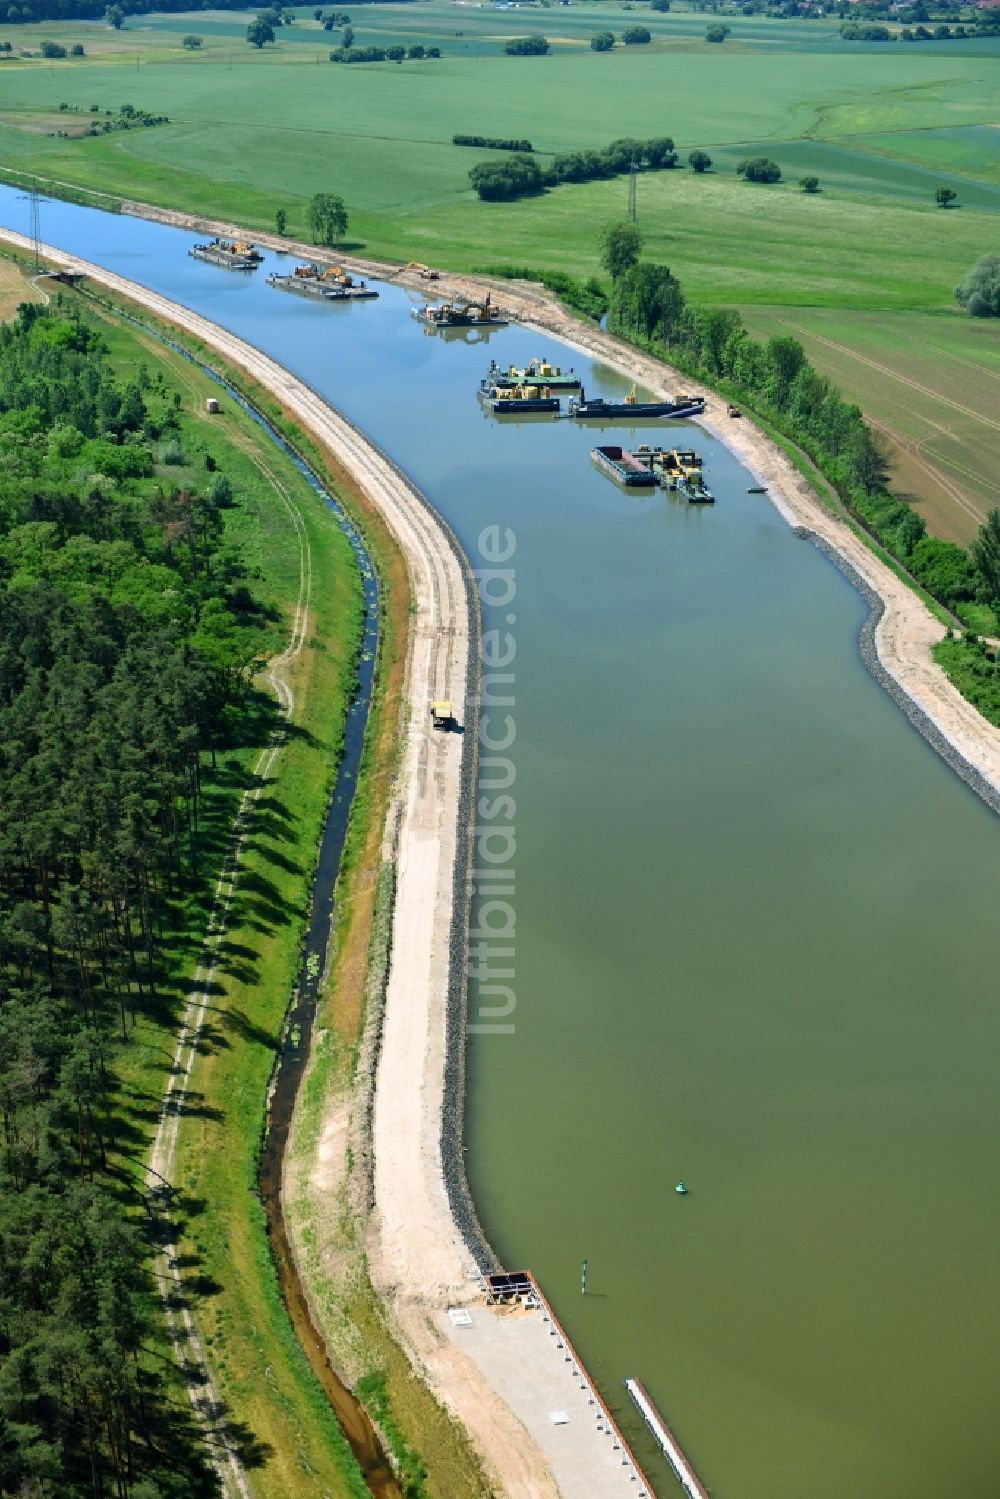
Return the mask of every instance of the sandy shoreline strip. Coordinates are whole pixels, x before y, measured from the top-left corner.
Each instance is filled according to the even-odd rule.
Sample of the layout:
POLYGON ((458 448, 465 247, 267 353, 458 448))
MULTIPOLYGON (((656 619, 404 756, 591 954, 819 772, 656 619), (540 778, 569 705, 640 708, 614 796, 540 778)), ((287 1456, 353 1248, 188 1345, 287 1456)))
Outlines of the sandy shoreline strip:
MULTIPOLYGON (((454 985, 453 918, 463 838, 463 735, 433 733, 427 707, 433 698, 450 698, 465 721, 475 718, 468 690, 474 674, 470 580, 447 531, 394 464, 304 384, 271 359, 208 320, 112 272, 50 247, 42 247, 47 259, 85 274, 189 333, 260 383, 347 468, 388 522, 408 563, 413 604, 402 733, 397 883, 389 976, 373 1121, 375 1204, 371 1242, 372 1279, 395 1313, 400 1331, 433 1388, 462 1419, 501 1493, 511 1499, 536 1499, 571 1491, 554 1480, 550 1463, 497 1390, 502 1388, 449 1333, 445 1308, 476 1298, 477 1265, 453 1215, 441 1153, 442 1120, 462 1103, 446 1096, 454 1075, 448 1059, 455 1032, 449 1021, 449 995, 454 985)), ((724 401, 650 358, 579 322, 544 296, 504 286, 503 299, 524 322, 559 337, 656 391, 685 387, 706 395, 706 424, 767 487, 779 514, 830 550, 853 582, 860 580, 883 607, 873 637, 879 665, 961 757, 1000 795, 1000 735, 960 696, 929 656, 944 631, 915 594, 866 548, 847 524, 828 512, 780 450, 748 422, 727 423, 724 401)), ((435 286, 400 276, 395 268, 343 258, 345 266, 438 294, 481 294, 485 283, 444 276, 435 286)), ((234 232, 232 227, 143 208, 142 216, 213 232, 234 232)), ((316 256, 316 251, 260 234, 258 242, 316 256)), ((26 251, 27 237, 2 229, 0 237, 26 251)))

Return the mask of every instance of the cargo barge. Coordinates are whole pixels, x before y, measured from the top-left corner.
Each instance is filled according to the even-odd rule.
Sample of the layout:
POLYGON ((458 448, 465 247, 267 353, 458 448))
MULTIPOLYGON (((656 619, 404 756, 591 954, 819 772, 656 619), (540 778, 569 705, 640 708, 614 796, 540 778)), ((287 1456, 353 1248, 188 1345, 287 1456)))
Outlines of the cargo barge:
POLYGON ((493 327, 507 326, 511 320, 511 315, 507 310, 493 305, 489 292, 483 302, 453 302, 447 301, 436 304, 428 304, 415 311, 415 316, 427 326, 433 328, 456 328, 488 326, 493 327))
POLYGON ((620 446, 614 445, 601 445, 591 449, 591 457, 595 464, 618 483, 629 488, 655 488, 658 481, 654 471, 636 455, 620 446))
POLYGON ((270 274, 267 278, 268 284, 278 289, 309 298, 326 301, 375 299, 379 295, 377 291, 368 287, 363 280, 357 282, 339 267, 329 267, 322 269, 311 262, 295 267, 290 275, 270 274))
POLYGON ((478 394, 483 405, 494 414, 559 413, 561 401, 544 386, 524 385, 513 387, 498 386, 487 377, 481 382, 478 394))
POLYGON ((546 386, 553 390, 574 390, 580 388, 582 380, 571 370, 563 372, 560 366, 551 364, 546 360, 539 358, 531 360, 522 370, 512 364, 504 371, 493 360, 487 373, 487 379, 499 387, 515 387, 523 385, 537 385, 546 386))
POLYGON ((264 258, 254 245, 246 242, 232 241, 217 238, 205 244, 197 244, 188 251, 191 257, 231 269, 247 271, 255 270, 264 258))
POLYGON ((685 395, 669 400, 644 402, 636 399, 634 386, 629 395, 622 401, 610 401, 602 397, 586 397, 585 391, 581 388, 580 396, 569 400, 569 416, 580 419, 611 419, 649 417, 680 418, 694 417, 703 414, 705 407, 704 398, 685 395))

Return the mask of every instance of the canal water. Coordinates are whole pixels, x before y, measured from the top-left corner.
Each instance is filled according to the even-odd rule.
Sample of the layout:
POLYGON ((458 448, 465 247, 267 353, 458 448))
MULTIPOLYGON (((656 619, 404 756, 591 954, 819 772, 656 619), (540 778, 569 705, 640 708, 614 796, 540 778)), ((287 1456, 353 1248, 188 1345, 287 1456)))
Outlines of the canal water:
MULTIPOLYGON (((677 1492, 620 1388, 625 1375, 642 1379, 718 1499, 938 1499, 942 1491, 992 1497, 1000 1464, 997 1234, 1000 1230, 1000 997, 996 980, 1000 823, 933 754, 861 666, 855 641, 865 606, 817 550, 795 538, 732 458, 695 426, 670 429, 704 454, 715 508, 621 492, 588 462, 596 431, 546 419, 507 426, 484 417, 472 391, 486 364, 546 354, 584 370, 587 386, 613 393, 624 383, 553 340, 519 329, 456 337, 428 336, 409 314, 414 297, 388 286, 377 303, 321 307, 268 289, 265 270, 238 276, 188 259, 189 233, 45 201, 42 237, 144 283, 232 329, 300 374, 382 444, 439 506, 477 565, 484 528, 510 528, 516 545, 486 618, 517 647, 490 732, 511 715, 512 808, 490 823, 516 835, 512 940, 483 939, 486 966, 514 969, 490 1018, 476 985, 468 1073, 468 1168, 482 1222, 504 1263, 534 1270, 664 1495, 677 1492), (579 1294, 582 1258, 589 1259, 588 1295, 579 1294)), ((2 189, 0 218, 25 231, 28 205, 2 189)))

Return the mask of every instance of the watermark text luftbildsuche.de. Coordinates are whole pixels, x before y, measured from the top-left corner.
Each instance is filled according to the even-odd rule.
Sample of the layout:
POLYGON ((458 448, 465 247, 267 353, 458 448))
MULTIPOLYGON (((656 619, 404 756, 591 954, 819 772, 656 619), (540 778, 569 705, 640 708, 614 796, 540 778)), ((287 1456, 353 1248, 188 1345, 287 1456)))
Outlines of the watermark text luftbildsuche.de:
POLYGON ((468 1030, 473 1033, 513 1034, 516 1003, 515 825, 516 801, 513 792, 517 772, 511 752, 516 737, 515 628, 516 573, 513 563, 517 540, 512 530, 494 525, 485 528, 478 537, 478 562, 474 573, 484 620, 480 652, 480 698, 478 718, 479 768, 474 811, 471 919, 468 949, 468 1030))

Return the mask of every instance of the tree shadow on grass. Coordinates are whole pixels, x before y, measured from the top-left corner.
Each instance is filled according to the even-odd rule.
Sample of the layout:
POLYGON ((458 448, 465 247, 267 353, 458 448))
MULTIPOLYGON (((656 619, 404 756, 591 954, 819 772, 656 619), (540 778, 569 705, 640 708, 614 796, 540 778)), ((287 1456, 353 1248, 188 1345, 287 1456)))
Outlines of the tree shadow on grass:
POLYGON ((284 900, 276 885, 265 876, 255 870, 246 872, 241 879, 234 904, 235 910, 234 925, 250 924, 257 930, 268 932, 298 915, 302 914, 299 908, 284 900))
POLYGON ((278 1050, 280 1039, 280 1029, 270 1030, 259 1025, 251 1019, 243 1009, 234 1008, 220 1014, 220 1022, 223 1027, 241 1039, 261 1046, 273 1052, 278 1050))

